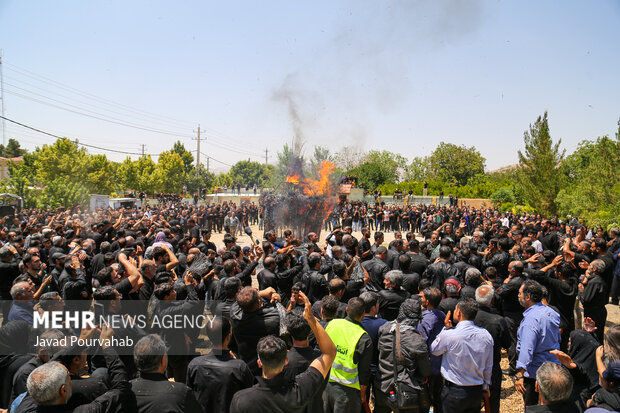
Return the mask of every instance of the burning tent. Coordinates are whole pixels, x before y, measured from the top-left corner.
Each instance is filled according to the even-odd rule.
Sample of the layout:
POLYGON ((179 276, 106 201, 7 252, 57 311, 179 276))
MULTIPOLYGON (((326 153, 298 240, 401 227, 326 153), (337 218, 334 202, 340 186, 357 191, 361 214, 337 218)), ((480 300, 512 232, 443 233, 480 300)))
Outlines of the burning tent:
POLYGON ((261 196, 260 201, 264 208, 264 231, 274 231, 280 236, 285 229, 290 229, 296 237, 301 239, 310 232, 320 233, 324 222, 327 217, 337 203, 336 188, 335 182, 330 180, 330 176, 335 170, 335 165, 331 162, 323 160, 319 166, 317 179, 306 178, 303 173, 303 158, 295 157, 289 165, 286 180, 273 191, 265 193, 261 196))

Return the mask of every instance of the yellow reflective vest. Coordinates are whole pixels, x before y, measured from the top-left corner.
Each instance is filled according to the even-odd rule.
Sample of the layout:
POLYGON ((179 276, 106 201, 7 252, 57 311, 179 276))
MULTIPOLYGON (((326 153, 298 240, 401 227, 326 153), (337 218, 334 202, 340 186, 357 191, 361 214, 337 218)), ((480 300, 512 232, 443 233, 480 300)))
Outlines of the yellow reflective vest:
POLYGON ((353 362, 354 355, 357 344, 364 333, 366 333, 364 329, 360 326, 344 319, 334 319, 327 326, 326 331, 334 343, 337 349, 336 356, 331 368, 329 379, 330 382, 334 382, 351 388, 360 389, 358 373, 358 365, 353 362))

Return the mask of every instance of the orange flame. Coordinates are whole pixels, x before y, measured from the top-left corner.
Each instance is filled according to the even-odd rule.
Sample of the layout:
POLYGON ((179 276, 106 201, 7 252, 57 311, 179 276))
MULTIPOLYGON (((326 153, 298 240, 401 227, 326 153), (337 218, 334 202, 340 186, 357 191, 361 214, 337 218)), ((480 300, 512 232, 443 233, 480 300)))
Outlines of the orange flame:
POLYGON ((335 170, 335 165, 329 161, 323 160, 318 170, 319 174, 319 180, 307 180, 308 185, 304 188, 304 192, 308 195, 329 195, 331 185, 329 177, 335 170))
POLYGON ((335 170, 335 165, 331 162, 323 160, 318 171, 319 175, 319 179, 315 179, 301 178, 299 174, 286 177, 286 181, 295 185, 300 185, 303 192, 307 195, 331 195, 332 186, 329 177, 335 170))

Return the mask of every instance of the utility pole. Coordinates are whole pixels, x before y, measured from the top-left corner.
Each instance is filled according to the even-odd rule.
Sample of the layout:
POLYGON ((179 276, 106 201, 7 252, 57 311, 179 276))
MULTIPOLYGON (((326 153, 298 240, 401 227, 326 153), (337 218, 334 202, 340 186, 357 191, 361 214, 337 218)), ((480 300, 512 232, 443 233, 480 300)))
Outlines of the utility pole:
POLYGON ((209 163, 210 159, 211 158, 207 157, 207 163, 206 170, 208 174, 209 171, 209 163))
POLYGON ((5 115, 5 105, 4 90, 3 75, 2 54, 2 50, 0 50, 0 91, 1 109, 1 113, 3 117, 2 122, 3 144, 6 148, 6 125, 4 117, 5 115))
MULTIPOLYGON (((201 155, 200 146, 200 140, 201 142, 200 133, 200 125, 198 125, 197 134, 197 138, 192 138, 197 141, 196 163, 196 176, 199 177, 200 153, 201 155)), ((206 139, 207 138, 203 139, 206 140, 206 139)))
POLYGON ((266 147, 265 152, 265 164, 268 164, 268 150, 266 147))
POLYGON ((141 144, 141 149, 142 157, 146 156, 145 155, 145 144, 141 144))

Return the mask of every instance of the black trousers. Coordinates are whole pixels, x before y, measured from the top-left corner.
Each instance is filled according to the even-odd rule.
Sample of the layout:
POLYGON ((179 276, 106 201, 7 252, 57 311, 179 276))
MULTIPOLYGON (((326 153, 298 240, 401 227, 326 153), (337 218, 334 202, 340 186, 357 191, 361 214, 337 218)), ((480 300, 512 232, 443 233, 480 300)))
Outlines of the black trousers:
POLYGON ((518 338, 518 329, 523 316, 519 317, 516 315, 509 315, 507 314, 504 318, 508 326, 511 339, 511 345, 507 351, 509 362, 509 369, 512 373, 516 373, 516 365, 518 354, 516 350, 516 346, 518 338))
POLYGON ((536 405, 538 404, 539 398, 538 394, 535 389, 535 385, 536 381, 535 378, 530 378, 524 377, 524 386, 527 392, 523 396, 525 406, 536 405))
POLYGON ((444 382, 443 378, 440 373, 429 377, 429 383, 428 381, 430 397, 433 408, 433 413, 443 413, 442 400, 442 393, 444 382))
POLYGON ((324 413, 359 413, 362 408, 360 393, 360 390, 340 385, 329 381, 323 394, 323 401, 324 413))
POLYGON ((479 413, 481 409, 482 397, 482 386, 459 386, 446 381, 442 393, 442 401, 443 411, 447 413, 479 413))

